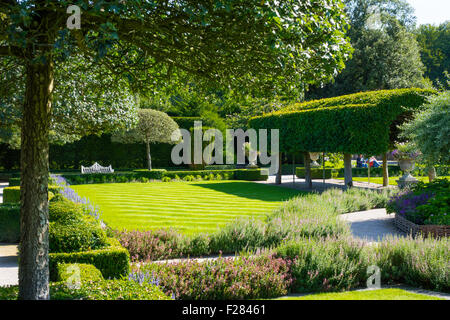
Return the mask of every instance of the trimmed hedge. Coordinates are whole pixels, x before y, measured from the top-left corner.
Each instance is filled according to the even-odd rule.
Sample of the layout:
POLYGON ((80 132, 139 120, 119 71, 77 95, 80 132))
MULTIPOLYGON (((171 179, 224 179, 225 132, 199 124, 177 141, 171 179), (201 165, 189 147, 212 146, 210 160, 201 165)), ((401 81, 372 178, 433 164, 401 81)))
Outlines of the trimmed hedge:
MULTIPOLYGON (((20 201, 20 186, 13 186, 11 187, 7 187, 3 189, 3 203, 19 203, 20 201)), ((49 195, 52 194, 54 195, 59 193, 62 189, 61 187, 57 186, 49 185, 48 187, 49 195)))
POLYGON ((338 152, 353 153, 380 154, 386 152, 392 144, 398 133, 396 126, 404 121, 411 112, 404 108, 415 109, 421 106, 429 95, 434 94, 435 90, 415 89, 397 89, 393 90, 372 91, 326 99, 311 101, 299 104, 295 104, 278 111, 250 119, 250 127, 257 129, 280 129, 280 151, 285 152, 305 151, 316 152, 338 152))
POLYGON ((109 247, 102 249, 88 251, 68 253, 50 253, 49 257, 50 279, 56 282, 58 273, 57 266, 61 263, 78 263, 91 264, 101 271, 102 274, 105 279, 114 278, 120 278, 128 275, 130 268, 130 257, 128 252, 125 248, 121 247, 117 240, 109 238, 109 240, 113 245, 109 247))
POLYGON ((3 189, 3 203, 19 203, 20 201, 20 186, 15 186, 13 187, 7 187, 3 189))
MULTIPOLYGON (((323 179, 323 168, 311 168, 311 178, 314 179, 323 179)), ((305 168, 297 167, 296 170, 296 176, 299 178, 305 178, 305 168)), ((325 168, 325 179, 331 179, 332 177, 332 173, 333 169, 329 168, 325 168)))
MULTIPOLYGON (((62 282, 50 283, 50 299, 53 300, 172 300, 164 294, 158 286, 152 283, 139 283, 135 281, 122 280, 107 280, 87 282, 81 284, 81 289, 72 289, 68 287, 66 283, 62 282)), ((0 287, 0 300, 18 300, 18 286, 7 286, 5 287, 0 287)))
POLYGON ((13 243, 18 243, 20 239, 20 206, 16 204, 0 204, 0 242, 13 243))
POLYGON ((154 169, 150 171, 146 169, 140 169, 138 170, 134 170, 135 176, 138 178, 145 178, 150 179, 161 180, 167 171, 168 170, 162 169, 154 169))
POLYGON ((80 281, 82 284, 86 282, 95 281, 99 281, 104 280, 101 272, 94 265, 88 264, 69 264, 61 263, 57 265, 57 280, 55 281, 62 282, 66 282, 70 281, 74 274, 76 269, 80 270, 79 271, 80 281))
POLYGON ((236 168, 234 177, 236 180, 257 181, 266 181, 268 178, 269 174, 268 169, 264 169, 256 168, 254 169, 237 169, 236 168))

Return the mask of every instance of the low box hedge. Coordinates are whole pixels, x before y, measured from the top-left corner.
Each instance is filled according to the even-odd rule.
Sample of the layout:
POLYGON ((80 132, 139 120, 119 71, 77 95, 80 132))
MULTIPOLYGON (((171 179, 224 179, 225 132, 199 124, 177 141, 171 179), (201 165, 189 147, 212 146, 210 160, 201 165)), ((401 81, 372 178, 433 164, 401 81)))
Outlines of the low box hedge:
POLYGON ((228 169, 226 170, 197 170, 175 171, 169 171, 164 174, 164 177, 167 177, 173 179, 177 176, 182 179, 187 176, 200 176, 202 177, 211 175, 217 176, 218 174, 222 176, 222 177, 226 177, 226 176, 231 180, 235 179, 235 171, 237 170, 232 169, 228 169))
POLYGON ((130 259, 129 252, 118 243, 116 239, 109 238, 111 246, 103 249, 68 253, 49 253, 49 259, 50 277, 51 281, 57 281, 58 272, 57 267, 59 263, 76 263, 91 264, 101 271, 102 274, 105 279, 117 279, 123 276, 127 276, 130 270, 130 259))
POLYGON ((20 186, 14 186, 12 187, 7 187, 3 189, 3 203, 19 203, 20 201, 20 186))
MULTIPOLYGON (((311 168, 311 178, 314 179, 323 179, 323 173, 324 169, 322 168, 311 168)), ((297 167, 296 170, 296 177, 304 179, 305 177, 305 168, 301 167, 297 167)), ((332 177, 332 175, 333 169, 329 168, 325 168, 325 179, 331 179, 332 177)))
POLYGON ((18 243, 20 239, 20 206, 17 204, 0 204, 0 242, 13 243, 18 243))
POLYGON ((133 171, 135 174, 137 178, 143 178, 160 180, 162 179, 164 175, 167 171, 164 169, 154 169, 150 171, 151 170, 143 169, 138 169, 140 170, 135 170, 133 171))
MULTIPOLYGON (((20 186, 11 186, 13 187, 8 187, 4 188, 3 193, 3 203, 19 203, 20 201, 20 186)), ((62 188, 58 186, 53 185, 49 185, 48 188, 49 193, 49 197, 58 194, 62 191, 62 188)))
POLYGON ((73 276, 77 276, 78 271, 79 273, 79 279, 81 283, 84 283, 92 281, 99 281, 104 280, 101 272, 94 265, 88 264, 78 264, 80 263, 71 264, 61 263, 56 266, 57 271, 57 275, 56 277, 58 282, 70 282, 73 278, 73 276))
POLYGON ((256 168, 254 169, 236 169, 235 172, 234 177, 236 180, 255 181, 265 181, 269 178, 269 173, 268 169, 260 168, 256 168))

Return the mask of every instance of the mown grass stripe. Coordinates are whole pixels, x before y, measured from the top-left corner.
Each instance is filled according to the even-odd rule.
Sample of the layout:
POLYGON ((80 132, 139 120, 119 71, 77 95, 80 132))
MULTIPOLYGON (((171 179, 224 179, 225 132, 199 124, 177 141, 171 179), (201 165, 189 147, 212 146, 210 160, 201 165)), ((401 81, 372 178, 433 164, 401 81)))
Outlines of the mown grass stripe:
POLYGON ((252 217, 256 219, 262 219, 283 201, 298 195, 299 191, 249 182, 235 181, 210 181, 206 182, 135 183, 76 185, 72 187, 82 196, 87 198, 102 209, 102 217, 108 225, 114 228, 131 230, 135 229, 144 230, 171 228, 179 230, 184 233, 189 234, 200 232, 212 232, 237 218, 252 217))

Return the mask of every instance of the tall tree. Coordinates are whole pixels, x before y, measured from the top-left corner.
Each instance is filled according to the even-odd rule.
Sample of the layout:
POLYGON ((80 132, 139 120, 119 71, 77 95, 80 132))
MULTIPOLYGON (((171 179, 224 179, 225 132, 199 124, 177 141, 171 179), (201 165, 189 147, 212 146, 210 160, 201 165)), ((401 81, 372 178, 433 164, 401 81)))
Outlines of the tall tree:
POLYGON ((0 57, 17 59, 23 67, 24 89, 21 130, 21 230, 19 272, 19 298, 24 299, 49 299, 48 238, 48 203, 47 199, 49 134, 55 87, 55 62, 75 55, 79 55, 109 69, 113 73, 127 78, 133 90, 152 90, 160 84, 170 81, 186 81, 193 78, 204 85, 238 87, 242 91, 252 91, 259 94, 283 93, 296 95, 297 83, 312 83, 327 79, 342 68, 349 51, 349 45, 345 39, 346 19, 339 0, 290 1, 232 0, 182 0, 164 1, 142 0, 72 0, 2 0, 0 4, 0 57), (81 7, 81 29, 68 30, 66 22, 69 3, 81 7))
POLYGON ((427 77, 431 80, 436 87, 441 88, 450 89, 447 84, 447 79, 445 73, 450 72, 450 22, 445 22, 438 26, 430 25, 421 25, 416 32, 417 38, 420 48, 421 59, 426 68, 425 75, 427 77))
POLYGON ((355 50, 342 73, 336 76, 332 83, 311 87, 307 95, 307 99, 329 97, 372 90, 431 86, 423 78, 424 68, 420 58, 419 48, 413 32, 415 21, 412 8, 403 0, 345 0, 347 13, 351 22, 351 27, 348 34, 352 45, 355 50))
POLYGON ((136 127, 131 130, 123 132, 118 132, 112 136, 112 141, 124 143, 144 142, 146 146, 146 151, 148 170, 152 170, 152 165, 150 148, 150 144, 155 142, 166 143, 172 143, 171 137, 178 128, 178 124, 165 113, 160 111, 149 109, 142 109, 138 111, 138 121, 136 127))

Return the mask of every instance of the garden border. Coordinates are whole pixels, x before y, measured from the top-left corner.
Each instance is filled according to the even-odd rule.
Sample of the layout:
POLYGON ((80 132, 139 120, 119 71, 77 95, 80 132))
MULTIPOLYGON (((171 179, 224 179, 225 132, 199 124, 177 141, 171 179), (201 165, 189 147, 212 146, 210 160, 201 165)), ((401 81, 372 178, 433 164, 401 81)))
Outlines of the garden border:
POLYGON ((445 237, 450 236, 450 226, 440 225, 418 225, 408 220, 398 213, 395 213, 395 217, 394 222, 395 226, 402 231, 408 234, 410 234, 414 237, 421 234, 426 237, 430 235, 437 237, 445 237))

